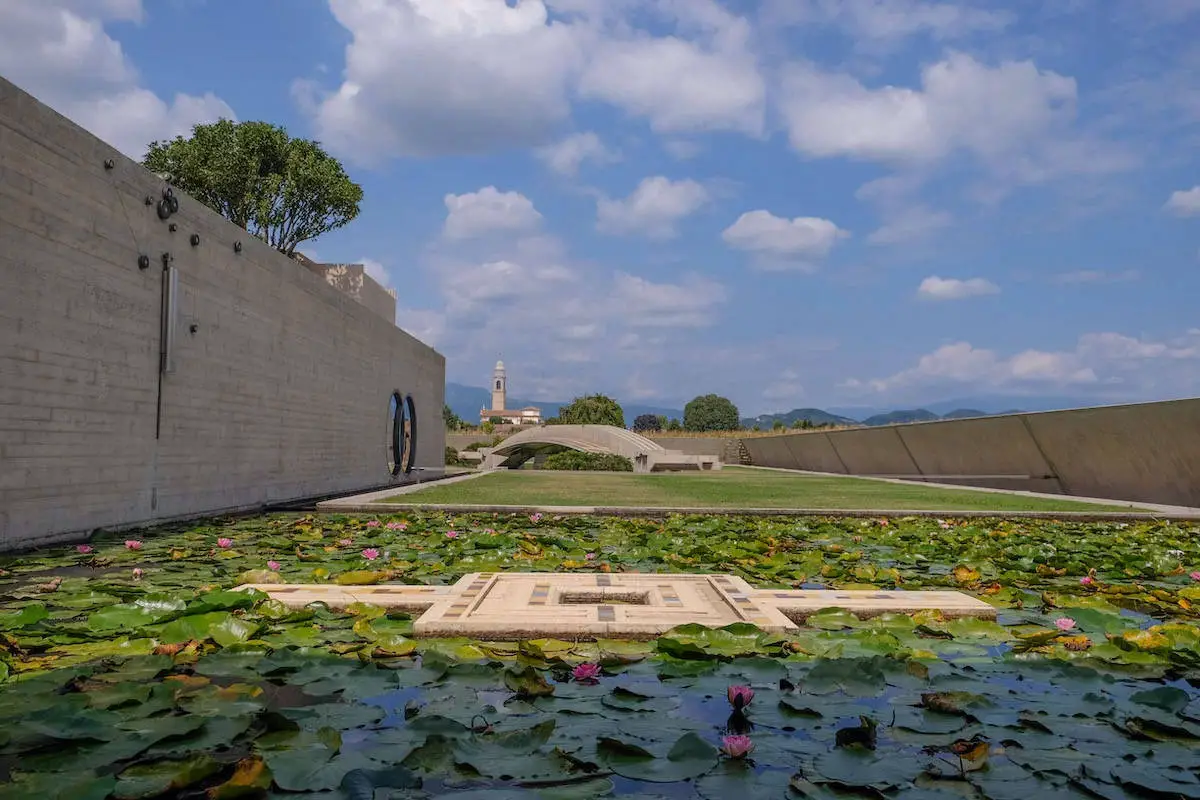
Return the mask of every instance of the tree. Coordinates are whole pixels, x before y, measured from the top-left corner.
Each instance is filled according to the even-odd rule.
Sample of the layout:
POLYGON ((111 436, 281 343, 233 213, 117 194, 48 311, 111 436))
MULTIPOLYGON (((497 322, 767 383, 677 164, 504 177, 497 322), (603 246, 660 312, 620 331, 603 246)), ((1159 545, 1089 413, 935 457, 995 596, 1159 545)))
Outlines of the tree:
POLYGON ((641 414, 635 418, 633 425, 633 430, 639 432, 661 431, 663 426, 662 423, 662 418, 657 415, 651 414, 641 414))
POLYGON ((465 427, 463 420, 446 404, 444 404, 443 413, 444 424, 447 430, 459 430, 465 427))
POLYGON ((327 154, 318 142, 289 137, 284 128, 264 122, 234 122, 223 118, 216 123, 195 125, 190 138, 178 137, 170 141, 153 141, 142 163, 147 168, 289 257, 299 244, 348 224, 359 214, 363 188, 350 180, 339 161, 327 154))
POLYGON ((696 397, 685 406, 683 425, 687 431, 710 431, 737 430, 739 426, 739 417, 737 408, 729 399, 713 394, 696 397))
POLYGON ((600 394, 577 397, 569 404, 560 408, 558 415, 559 424, 587 424, 610 425, 623 428, 625 424, 623 411, 620 405, 613 399, 600 394))
POLYGON ((503 417, 494 415, 489 417, 488 421, 494 425, 499 425, 506 424, 507 420, 503 417))
POLYGON ((677 418, 671 418, 666 426, 666 430, 671 431, 679 431, 683 430, 683 426, 677 418))

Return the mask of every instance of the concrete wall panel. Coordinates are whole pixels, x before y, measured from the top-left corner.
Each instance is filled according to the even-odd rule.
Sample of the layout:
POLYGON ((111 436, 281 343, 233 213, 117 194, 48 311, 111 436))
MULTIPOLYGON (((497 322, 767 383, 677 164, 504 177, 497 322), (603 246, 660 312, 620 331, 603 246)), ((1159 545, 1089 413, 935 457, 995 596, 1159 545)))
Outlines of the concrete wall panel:
POLYGON ((444 357, 182 193, 179 212, 163 222, 144 198, 159 199, 164 185, 158 178, 0 78, 0 458, 0 549, 66 539, 98 527, 125 525, 378 486, 394 481, 387 469, 387 408, 392 390, 413 395, 417 409, 417 466, 431 470, 443 466, 444 357), (179 313, 175 331, 175 372, 159 377, 163 252, 179 274, 179 313), (138 256, 150 256, 149 269, 139 269, 138 256))
POLYGON ((1200 398, 1161 402, 835 431, 820 434, 800 433, 744 440, 755 465, 832 472, 829 456, 815 443, 826 438, 852 475, 895 475, 946 483, 1200 507, 1200 398), (1031 476, 1031 480, 999 476, 1031 476))
POLYGON ((648 435, 646 436, 668 450, 673 450, 692 455, 707 455, 722 458, 725 453, 727 438, 723 437, 692 437, 648 435))
POLYGON ((876 428, 861 428, 827 433, 831 445, 850 474, 913 475, 920 473, 893 426, 876 428))
POLYGON ((1025 415, 1032 433, 1060 477, 1065 490, 1071 494, 1200 507, 1200 399, 1183 400, 1025 415))
POLYGON ((835 473, 846 473, 846 466, 838 455, 826 433, 820 432, 788 436, 784 441, 796 464, 812 465, 804 468, 816 471, 835 473))

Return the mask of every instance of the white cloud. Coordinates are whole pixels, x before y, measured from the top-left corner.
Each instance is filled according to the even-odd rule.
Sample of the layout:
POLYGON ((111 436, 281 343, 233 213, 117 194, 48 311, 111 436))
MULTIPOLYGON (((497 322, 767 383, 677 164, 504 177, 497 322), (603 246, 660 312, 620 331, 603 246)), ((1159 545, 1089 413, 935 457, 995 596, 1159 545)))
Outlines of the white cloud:
POLYGON ((829 74, 807 65, 794 65, 784 75, 782 108, 793 147, 803 153, 822 157, 843 156, 888 161, 918 161, 939 159, 960 148, 991 159, 1010 152, 1073 118, 1076 95, 1076 81, 1053 72, 1039 70, 1033 62, 1004 62, 992 68, 963 53, 951 53, 946 59, 921 70, 921 89, 890 86, 870 89, 848 75, 829 74))
POLYGON ((945 40, 980 32, 992 32, 1007 28, 1016 18, 1011 12, 974 8, 965 3, 942 3, 919 0, 781 0, 769 0, 766 4, 766 19, 771 22, 790 24, 830 24, 843 29, 858 39, 877 40, 891 40, 926 33, 936 39, 945 40))
POLYGON ((628 40, 603 42, 597 49, 594 58, 581 77, 579 90, 582 97, 602 100, 648 120, 655 132, 672 133, 696 131, 729 130, 758 135, 763 131, 766 94, 764 82, 754 57, 739 47, 724 49, 707 49, 694 42, 674 37, 658 38, 643 37, 628 40))
POLYGON ((905 207, 894 208, 885 212, 885 222, 867 237, 868 242, 875 245, 888 245, 906 243, 923 239, 949 226, 953 221, 952 215, 944 211, 937 211, 920 204, 916 204, 905 207))
POLYGON ((712 314, 715 308, 727 299, 727 292, 720 283, 697 276, 686 277, 678 284, 655 283, 643 278, 619 272, 615 277, 615 305, 627 319, 627 324, 634 327, 705 327, 713 324, 712 314))
POLYGON ((346 49, 343 84, 328 95, 312 98, 319 137, 352 158, 368 163, 387 156, 469 153, 543 142, 556 126, 569 117, 568 87, 579 66, 582 31, 576 26, 549 22, 547 9, 540 0, 525 0, 515 6, 492 0, 328 0, 334 17, 353 37, 346 49))
POLYGON ((104 25, 109 22, 140 22, 144 16, 140 0, 42 0, 0 4, 0 74, 133 159, 141 159, 151 141, 188 133, 195 124, 213 121, 220 117, 234 118, 233 110, 211 92, 200 96, 177 93, 169 102, 139 85, 139 76, 120 44, 106 33, 104 25))
POLYGON ((674 181, 662 176, 644 178, 635 190, 626 198, 617 200, 601 197, 597 200, 597 230, 617 234, 641 234, 651 238, 667 239, 677 236, 676 223, 699 210, 709 200, 709 193, 701 184, 689 179, 674 181))
POLYGON ((1195 216, 1200 215, 1200 186, 1196 186, 1188 190, 1180 190, 1172 193, 1165 205, 1165 209, 1180 216, 1195 216))
POLYGON ((594 132, 583 132, 570 135, 556 143, 542 147, 537 150, 538 157, 552 170, 562 175, 575 176, 582 164, 589 161, 599 165, 613 163, 619 160, 619 154, 608 149, 594 132))
POLYGON ((966 342, 947 344, 920 358, 915 366, 881 379, 845 381, 842 386, 847 389, 881 394, 913 396, 915 391, 961 391, 966 387, 1012 390, 1028 390, 1088 386, 1124 388, 1126 393, 1163 397, 1181 390, 1187 393, 1199 375, 1197 368, 1200 357, 1200 331, 1190 331, 1170 341, 1154 341, 1136 338, 1113 332, 1091 333, 1080 336, 1073 350, 1053 351, 1027 350, 1005 357, 993 350, 977 348, 966 342))
POLYGON ((918 294, 923 298, 933 300, 952 300, 1000 293, 1000 289, 992 282, 982 278, 960 279, 948 279, 935 276, 930 276, 923 280, 918 289, 918 294))
POLYGON ((729 227, 722 232, 722 239, 732 247, 765 256, 817 260, 826 256, 840 238, 846 237, 848 233, 829 220, 813 217, 781 218, 761 209, 744 213, 729 227))
MULTIPOLYGON (((1038 67, 1031 61, 1004 61, 992 67, 964 53, 952 52, 939 62, 922 68, 919 89, 889 85, 871 89, 850 75, 826 73, 810 64, 794 64, 784 72, 780 105, 792 147, 802 154, 824 158, 842 157, 883 162, 911 168, 926 168, 958 152, 971 154, 985 164, 994 175, 1022 183, 1037 183, 1062 174, 1100 174, 1126 168, 1133 162, 1123 150, 1076 130, 1076 80, 1038 67)), ((989 187, 994 194, 1003 187, 989 187)))
POLYGON ((444 202, 448 212, 443 231, 446 237, 452 239, 462 239, 493 232, 508 232, 528 230, 540 224, 542 216, 527 197, 515 191, 500 192, 495 186, 486 186, 476 192, 457 195, 445 194, 444 202))

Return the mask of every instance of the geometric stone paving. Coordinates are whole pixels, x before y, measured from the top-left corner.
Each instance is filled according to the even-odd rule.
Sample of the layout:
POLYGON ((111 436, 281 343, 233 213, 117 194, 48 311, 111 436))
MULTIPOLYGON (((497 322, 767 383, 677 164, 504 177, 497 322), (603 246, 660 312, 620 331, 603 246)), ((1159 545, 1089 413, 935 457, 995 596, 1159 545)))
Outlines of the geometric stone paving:
POLYGON ((808 614, 837 606, 864 617, 888 612, 909 614, 924 610, 937 610, 947 617, 996 618, 995 607, 957 591, 825 590, 794 590, 756 589, 737 576, 722 575, 629 573, 470 573, 451 586, 421 586, 392 584, 361 586, 254 584, 238 588, 255 588, 296 609, 317 601, 339 609, 358 601, 422 614, 414 621, 414 634, 419 637, 466 637, 498 641, 551 637, 571 639, 652 639, 678 625, 692 622, 715 628, 735 622, 750 622, 765 630, 780 633, 799 630, 808 614))

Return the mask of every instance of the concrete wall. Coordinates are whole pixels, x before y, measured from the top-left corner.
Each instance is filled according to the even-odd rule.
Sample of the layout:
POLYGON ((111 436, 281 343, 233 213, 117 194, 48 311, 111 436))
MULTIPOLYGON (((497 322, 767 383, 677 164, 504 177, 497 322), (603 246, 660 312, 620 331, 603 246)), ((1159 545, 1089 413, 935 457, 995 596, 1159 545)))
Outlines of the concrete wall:
POLYGON ((1184 400, 822 432, 806 432, 742 440, 755 465, 851 474, 901 476, 932 481, 1200 507, 1200 399, 1184 400))
POLYGON ((417 466, 441 469, 443 462, 444 357, 185 195, 179 195, 179 212, 164 222, 144 200, 161 198, 161 180, 0 78, 0 549, 74 538, 97 527, 131 524, 378 486, 393 482, 387 463, 387 409, 392 390, 414 395, 418 427, 417 466), (159 358, 164 252, 180 275, 174 371, 159 378, 159 358), (149 268, 138 268, 141 255, 149 256, 149 268))
POLYGON ((320 276, 330 284, 395 325, 396 296, 394 291, 385 288, 366 273, 364 264, 329 264, 316 262, 301 256, 296 259, 311 271, 320 276))

